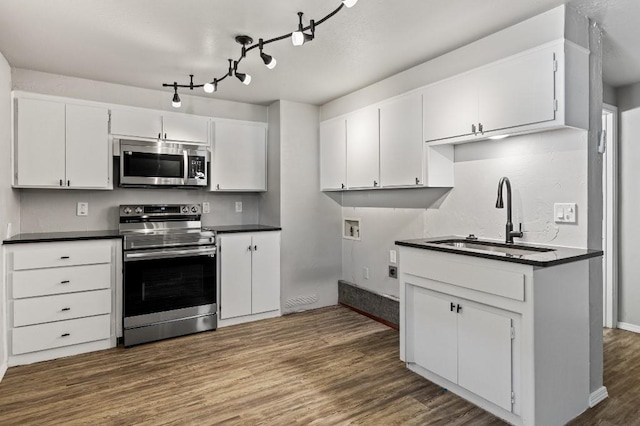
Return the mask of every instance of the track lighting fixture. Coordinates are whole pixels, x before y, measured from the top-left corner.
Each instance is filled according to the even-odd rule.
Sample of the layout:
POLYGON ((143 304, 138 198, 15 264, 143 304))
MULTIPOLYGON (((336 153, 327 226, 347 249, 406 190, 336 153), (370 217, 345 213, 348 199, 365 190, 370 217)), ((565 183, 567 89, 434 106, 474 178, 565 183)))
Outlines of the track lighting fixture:
POLYGON ((174 95, 172 101, 172 106, 176 108, 180 108, 181 106, 181 100, 177 92, 178 86, 177 82, 174 82, 173 86, 174 88, 174 95))
POLYGON ((300 46, 309 41, 313 40, 315 33, 315 21, 311 19, 309 29, 310 27, 311 33, 309 34, 304 32, 302 21, 303 12, 298 12, 299 19, 299 23, 298 30, 292 33, 292 42, 294 46, 300 46))
POLYGON ((265 65, 268 69, 272 69, 276 67, 277 62, 275 58, 274 59, 271 55, 265 54, 263 51, 264 40, 261 38, 259 40, 259 45, 260 55, 265 65))
POLYGON ((247 53, 253 49, 258 48, 260 53, 260 57, 267 68, 271 69, 275 68, 277 61, 271 55, 264 53, 263 49, 265 45, 278 41, 290 38, 294 46, 300 46, 309 41, 313 40, 315 36, 315 28, 328 20, 344 8, 350 8, 356 4, 358 0, 341 0, 340 5, 334 10, 319 20, 310 20, 310 25, 306 27, 303 26, 302 20, 303 12, 298 12, 299 21, 298 28, 296 31, 266 40, 260 38, 257 44, 253 44, 253 39, 246 35, 239 35, 235 37, 236 42, 242 45, 240 58, 236 61, 229 59, 229 67, 226 74, 218 78, 214 78, 212 82, 201 84, 193 84, 193 75, 190 75, 190 84, 167 83, 163 83, 162 87, 172 87, 174 90, 174 95, 172 101, 172 106, 178 108, 182 105, 178 92, 178 88, 187 88, 191 90, 202 87, 205 93, 210 93, 217 92, 218 88, 218 83, 228 77, 235 75, 243 84, 248 85, 251 83, 251 76, 245 73, 237 72, 238 64, 245 58, 247 53))

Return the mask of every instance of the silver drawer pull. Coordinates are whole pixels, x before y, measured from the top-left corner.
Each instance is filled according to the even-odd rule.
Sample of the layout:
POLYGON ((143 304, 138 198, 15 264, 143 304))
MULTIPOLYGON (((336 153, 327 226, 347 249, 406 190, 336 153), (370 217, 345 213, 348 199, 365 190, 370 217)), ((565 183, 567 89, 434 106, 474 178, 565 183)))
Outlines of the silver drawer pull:
POLYGON ((65 281, 61 281, 60 284, 68 284, 71 282, 68 280, 63 280, 65 281))
POLYGON ((64 308, 61 309, 62 312, 66 311, 70 311, 70 308, 68 307, 64 308))
POLYGON ((71 258, 68 256, 61 256, 60 258, 61 260, 65 260, 71 258))
POLYGON ((61 335, 61 337, 65 338, 63 337, 69 337, 70 335, 70 333, 65 333, 61 335))

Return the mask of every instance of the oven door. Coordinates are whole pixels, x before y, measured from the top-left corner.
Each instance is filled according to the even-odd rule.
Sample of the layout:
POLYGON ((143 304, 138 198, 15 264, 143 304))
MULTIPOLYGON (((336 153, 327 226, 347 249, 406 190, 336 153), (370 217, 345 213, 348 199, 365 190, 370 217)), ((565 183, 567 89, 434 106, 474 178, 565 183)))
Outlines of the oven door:
POLYGON ((124 328, 137 327, 163 321, 168 321, 184 317, 216 313, 216 246, 203 246, 198 247, 152 250, 128 251, 124 253, 124 328))

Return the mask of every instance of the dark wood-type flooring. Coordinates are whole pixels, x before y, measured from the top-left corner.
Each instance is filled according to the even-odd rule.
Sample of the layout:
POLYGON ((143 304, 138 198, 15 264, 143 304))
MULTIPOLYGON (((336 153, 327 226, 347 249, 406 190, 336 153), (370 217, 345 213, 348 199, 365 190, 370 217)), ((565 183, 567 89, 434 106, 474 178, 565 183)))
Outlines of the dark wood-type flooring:
MULTIPOLYGON (((372 425, 414 424, 489 425, 503 423, 491 415, 409 371, 398 358, 398 332, 343 307, 331 307, 140 346, 128 349, 119 348, 9 369, 0 386, 0 425, 72 424, 225 425, 365 424, 372 425)), ((640 425, 640 336, 619 330, 607 330, 605 334, 605 382, 611 397, 575 421, 575 425, 640 425)))

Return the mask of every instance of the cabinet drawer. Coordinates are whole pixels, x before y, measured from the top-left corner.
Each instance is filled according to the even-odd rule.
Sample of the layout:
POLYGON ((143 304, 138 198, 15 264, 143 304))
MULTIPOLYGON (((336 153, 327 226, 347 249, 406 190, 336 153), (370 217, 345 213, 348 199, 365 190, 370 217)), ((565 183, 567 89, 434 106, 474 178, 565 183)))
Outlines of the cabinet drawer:
POLYGON ((75 293, 41 297, 17 300, 13 302, 13 326, 17 327, 98 315, 107 314, 111 312, 111 290, 98 290, 87 292, 75 293))
POLYGON ((103 315, 85 318, 69 320, 17 328, 12 330, 12 353, 15 355, 77 344, 110 338, 111 331, 111 324, 110 315, 103 315))
POLYGON ((111 287, 111 264, 92 265, 60 268, 40 269, 28 271, 18 271, 10 273, 12 293, 12 297, 16 299, 30 297, 77 292, 82 291, 102 289, 107 289, 111 287))
POLYGON ((68 266, 107 263, 111 262, 111 243, 89 241, 87 242, 59 243, 51 243, 31 244, 27 247, 16 248, 13 252, 13 259, 12 270, 18 270, 68 266))

